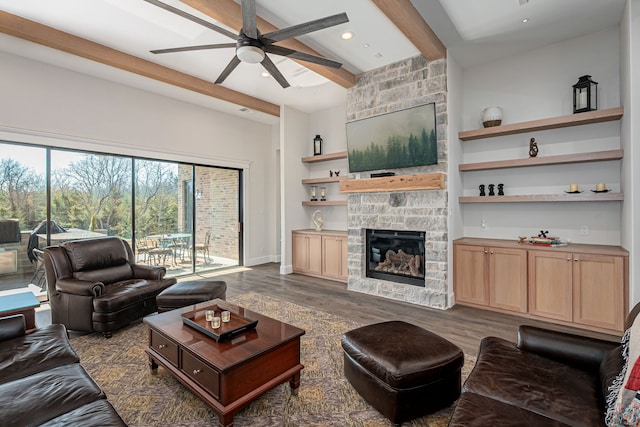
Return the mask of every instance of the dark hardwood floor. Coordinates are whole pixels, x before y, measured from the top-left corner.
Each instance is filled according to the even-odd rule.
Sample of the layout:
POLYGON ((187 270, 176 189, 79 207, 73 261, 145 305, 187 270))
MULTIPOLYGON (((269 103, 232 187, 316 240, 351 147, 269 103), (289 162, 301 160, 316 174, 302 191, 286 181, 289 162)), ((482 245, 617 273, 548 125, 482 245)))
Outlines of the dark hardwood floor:
MULTIPOLYGON (((369 324, 389 320, 401 320, 415 324, 438 334, 460 346, 466 354, 476 355, 481 339, 487 336, 498 336, 515 342, 517 334, 517 327, 522 323, 616 341, 620 341, 617 337, 489 311, 457 305, 447 310, 439 310, 364 294, 347 290, 346 284, 297 274, 279 275, 279 264, 265 264, 256 267, 238 268, 188 278, 193 279, 200 277, 215 277, 227 282, 227 299, 245 292, 253 292, 268 295, 294 303, 346 317, 364 324, 369 324)), ((51 322, 45 307, 37 316, 39 326, 51 322)))

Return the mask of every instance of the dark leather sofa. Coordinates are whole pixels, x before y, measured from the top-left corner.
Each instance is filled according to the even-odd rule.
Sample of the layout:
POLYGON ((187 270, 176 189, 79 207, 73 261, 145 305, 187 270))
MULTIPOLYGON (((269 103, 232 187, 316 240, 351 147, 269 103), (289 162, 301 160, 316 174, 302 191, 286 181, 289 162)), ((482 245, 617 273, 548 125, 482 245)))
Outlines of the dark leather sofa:
MULTIPOLYGON (((488 337, 482 340, 476 364, 466 381, 450 422, 449 427, 496 426, 573 426, 578 427, 605 426, 605 403, 609 387, 624 365, 620 343, 595 339, 528 326, 520 326, 518 334, 518 342, 514 343, 495 337, 488 337)), ((640 309, 640 303, 631 312, 627 318, 627 327, 631 326, 640 309)))
POLYGON ((131 248, 127 242, 117 237, 98 238, 65 242, 58 246, 51 246, 44 249, 45 266, 52 319, 52 323, 62 323, 70 330, 102 332, 109 339, 114 331, 157 310, 156 296, 166 288, 176 283, 176 278, 165 279, 166 268, 158 266, 137 265, 131 248))
POLYGON ((26 335, 24 315, 0 317, 0 425, 5 427, 20 426, 127 426, 107 400, 105 394, 78 362, 78 357, 70 345, 64 325, 48 325, 26 335))

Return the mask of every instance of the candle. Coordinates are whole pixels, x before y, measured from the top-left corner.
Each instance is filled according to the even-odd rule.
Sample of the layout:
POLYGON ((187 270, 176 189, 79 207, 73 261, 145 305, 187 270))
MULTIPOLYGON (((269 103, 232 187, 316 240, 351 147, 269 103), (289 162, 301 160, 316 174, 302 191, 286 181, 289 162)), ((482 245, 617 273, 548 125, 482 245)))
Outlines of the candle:
POLYGON ((212 328, 216 329, 220 327, 221 325, 221 321, 220 317, 216 317, 218 316, 212 318, 211 324, 212 328))
POLYGON ((578 185, 576 184, 570 184, 570 192, 577 192, 578 190, 578 185))
POLYGON ((586 89, 580 92, 579 97, 578 108, 583 109, 581 108, 586 108, 587 104, 587 94, 586 89))
POLYGON ((596 186, 596 191, 604 191, 606 190, 606 186, 605 183, 598 183, 596 186))
POLYGON ((223 322, 229 322, 230 320, 230 312, 228 311, 222 311, 221 316, 222 323, 223 322))
POLYGON ((215 313, 214 314, 214 310, 206 310, 205 315, 206 322, 207 321, 212 321, 213 318, 215 313))

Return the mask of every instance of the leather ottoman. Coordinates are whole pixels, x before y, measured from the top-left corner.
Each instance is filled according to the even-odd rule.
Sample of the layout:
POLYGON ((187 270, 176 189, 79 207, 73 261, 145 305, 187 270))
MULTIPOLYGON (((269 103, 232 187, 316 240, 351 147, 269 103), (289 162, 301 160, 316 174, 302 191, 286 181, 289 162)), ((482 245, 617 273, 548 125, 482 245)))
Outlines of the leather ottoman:
POLYGON ((435 334, 419 327, 402 321, 390 321, 357 328, 344 334, 342 338, 342 347, 344 351, 344 375, 359 394, 372 406, 397 426, 406 421, 435 412, 450 405, 460 396, 461 384, 461 371, 464 361, 464 354, 458 346, 435 334))
POLYGON ((171 286, 160 293, 156 298, 159 313, 164 312, 207 301, 218 298, 222 299, 226 299, 226 282, 213 280, 195 280, 193 281, 183 281, 171 286))

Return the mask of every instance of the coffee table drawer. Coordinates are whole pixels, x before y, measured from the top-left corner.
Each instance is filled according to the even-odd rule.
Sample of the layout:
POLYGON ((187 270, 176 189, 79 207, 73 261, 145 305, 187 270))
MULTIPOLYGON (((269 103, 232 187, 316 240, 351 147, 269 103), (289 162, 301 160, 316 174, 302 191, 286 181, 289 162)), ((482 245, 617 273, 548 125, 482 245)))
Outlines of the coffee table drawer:
POLYGON ((219 394, 220 374, 215 370, 185 350, 181 350, 182 356, 182 371, 190 378, 210 393, 216 398, 219 398, 219 394))
POLYGON ((151 328, 150 335, 150 339, 151 341, 150 346, 157 352, 170 362, 177 367, 179 366, 178 357, 178 345, 172 341, 152 329, 151 328))

